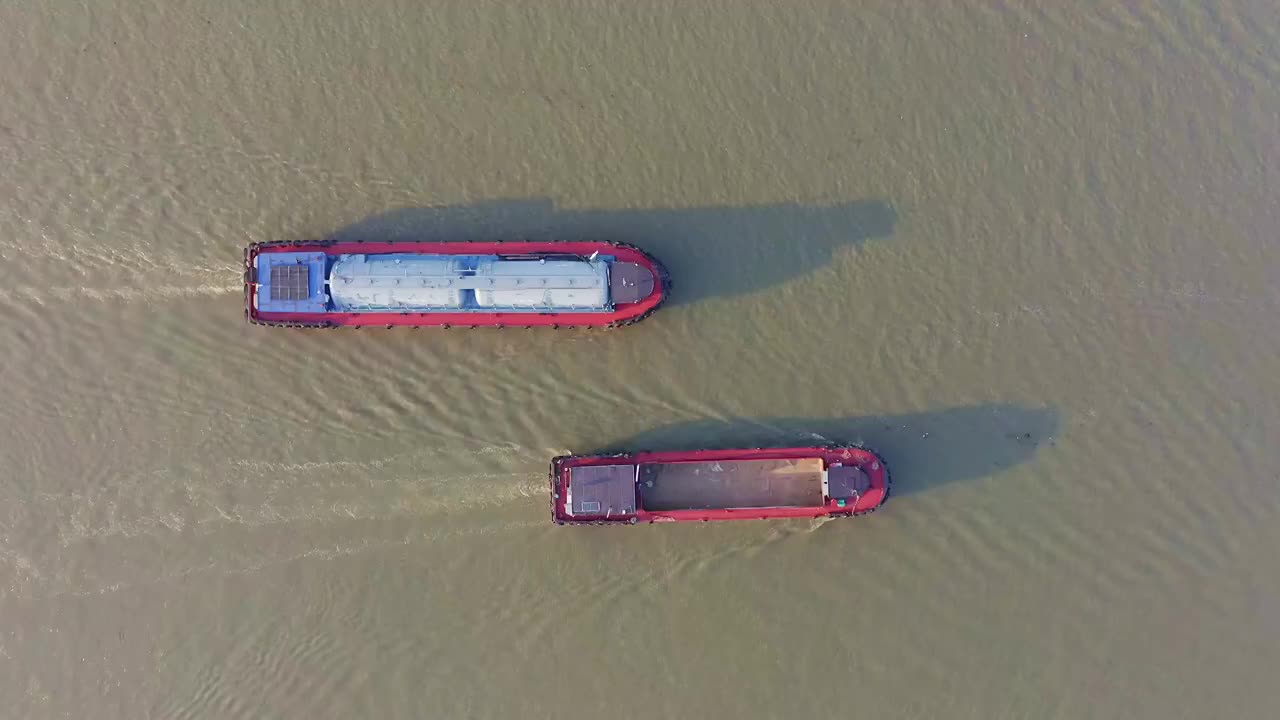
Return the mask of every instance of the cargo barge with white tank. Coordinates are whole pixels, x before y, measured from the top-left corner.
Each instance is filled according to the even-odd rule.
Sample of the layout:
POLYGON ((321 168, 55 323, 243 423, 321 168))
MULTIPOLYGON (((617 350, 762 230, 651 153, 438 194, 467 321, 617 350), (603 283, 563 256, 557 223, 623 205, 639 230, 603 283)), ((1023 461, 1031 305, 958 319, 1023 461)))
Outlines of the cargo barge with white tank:
POLYGON ((633 246, 612 242, 406 242, 284 241, 253 244, 244 253, 245 315, 252 324, 289 327, 395 326, 482 327, 613 327, 635 323, 655 311, 665 299, 670 286, 666 270, 655 258, 633 246))

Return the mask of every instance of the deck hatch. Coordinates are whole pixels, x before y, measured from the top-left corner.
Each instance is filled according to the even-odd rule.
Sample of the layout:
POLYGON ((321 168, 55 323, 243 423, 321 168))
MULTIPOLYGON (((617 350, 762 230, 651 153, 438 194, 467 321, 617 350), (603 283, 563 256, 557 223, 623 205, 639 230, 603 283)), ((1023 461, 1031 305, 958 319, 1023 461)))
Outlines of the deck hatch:
POLYGON ((270 296, 272 300, 291 301, 307 300, 310 296, 310 277, 308 264, 283 264, 270 266, 270 296))
POLYGON ((636 465, 577 466, 570 468, 568 514, 578 516, 617 516, 634 514, 636 507, 636 491, 635 487, 636 465))
POLYGON ((872 488, 870 478, 861 468, 854 466, 835 465, 828 470, 828 493, 831 498, 839 500, 855 500, 872 488))
POLYGON ((321 313, 327 311, 327 298, 324 288, 326 257, 322 252, 271 252, 258 254, 255 259, 257 290, 253 299, 258 310, 265 312, 321 313))

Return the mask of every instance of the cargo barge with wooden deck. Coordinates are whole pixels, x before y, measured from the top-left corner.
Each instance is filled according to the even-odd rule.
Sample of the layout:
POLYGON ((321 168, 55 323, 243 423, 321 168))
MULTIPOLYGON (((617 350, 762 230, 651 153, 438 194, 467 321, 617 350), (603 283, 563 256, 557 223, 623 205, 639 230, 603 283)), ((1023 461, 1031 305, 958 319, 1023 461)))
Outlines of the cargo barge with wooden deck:
POLYGON ((613 455, 561 456, 552 460, 550 474, 552 518, 559 524, 591 524, 788 518, 848 517, 873 512, 889 497, 890 481, 888 468, 874 452, 859 446, 833 446, 829 447, 767 448, 681 452, 643 452, 613 455))
POLYGON ((612 242, 404 242, 284 241, 253 244, 244 252, 245 316, 253 324, 292 327, 382 326, 533 327, 621 326, 640 321, 656 310, 666 298, 670 285, 666 270, 655 258, 633 246, 612 242))

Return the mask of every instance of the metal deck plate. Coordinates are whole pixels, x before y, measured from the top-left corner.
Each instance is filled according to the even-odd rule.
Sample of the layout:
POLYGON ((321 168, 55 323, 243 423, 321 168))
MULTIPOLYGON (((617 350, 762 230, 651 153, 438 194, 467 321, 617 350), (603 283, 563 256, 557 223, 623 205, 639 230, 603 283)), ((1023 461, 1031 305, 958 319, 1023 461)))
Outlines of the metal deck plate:
POLYGON ((648 297, 653 291, 655 283, 653 273, 646 267, 635 263, 619 262, 613 262, 610 268, 610 290, 611 298, 614 303, 631 303, 638 302, 648 297))
POLYGON ((870 489, 871 485, 868 475, 858 467, 848 466, 832 466, 828 471, 828 491, 831 498, 850 500, 859 497, 870 489))
POLYGON ((270 269, 270 300, 307 300, 310 295, 310 287, 309 266, 302 264, 284 264, 280 265, 272 265, 270 269))
POLYGON ((634 513, 636 506, 635 465, 579 466, 570 468, 569 488, 571 501, 569 511, 571 515, 579 516, 602 515, 628 515, 634 513))

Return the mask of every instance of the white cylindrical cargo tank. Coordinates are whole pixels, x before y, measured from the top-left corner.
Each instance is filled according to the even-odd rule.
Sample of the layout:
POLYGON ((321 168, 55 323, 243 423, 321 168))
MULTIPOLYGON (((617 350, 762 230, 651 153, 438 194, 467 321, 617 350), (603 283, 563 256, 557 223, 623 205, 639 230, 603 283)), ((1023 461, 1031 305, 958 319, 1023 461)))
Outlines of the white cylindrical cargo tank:
POLYGON ((607 307, 609 300, 608 264, 602 261, 552 260, 516 260, 492 258, 481 260, 476 269, 475 293, 477 305, 487 308, 500 308, 599 309, 607 307))
POLYGON ((336 310, 347 311, 388 309, 405 311, 445 308, 460 308, 463 303, 463 289, 460 279, 462 263, 457 259, 446 256, 423 256, 400 254, 376 255, 353 254, 341 256, 331 267, 329 275, 329 293, 336 310))

